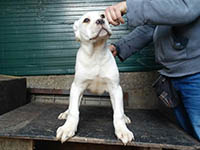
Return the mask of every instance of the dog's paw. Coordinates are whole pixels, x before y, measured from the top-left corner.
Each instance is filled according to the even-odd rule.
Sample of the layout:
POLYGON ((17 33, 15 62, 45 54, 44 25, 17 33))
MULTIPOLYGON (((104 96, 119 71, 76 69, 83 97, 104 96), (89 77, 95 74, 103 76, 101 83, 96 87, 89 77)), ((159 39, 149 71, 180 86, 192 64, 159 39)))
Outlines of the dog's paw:
POLYGON ((127 129, 129 128, 125 128, 125 129, 122 128, 120 129, 115 130, 115 133, 118 139, 120 139, 124 145, 125 145, 133 140, 134 140, 134 136, 132 132, 129 130, 127 129))
POLYGON ((63 143, 69 139, 70 138, 74 136, 76 131, 76 129, 72 126, 68 126, 64 125, 60 127, 57 129, 56 137, 58 141, 59 139, 61 142, 62 143, 63 143))
POLYGON ((124 145, 125 145, 133 140, 134 140, 134 136, 133 134, 127 127, 124 120, 118 120, 114 121, 115 134, 117 137, 117 138, 121 140, 124 145))
POLYGON ((58 119, 61 120, 66 120, 68 115, 68 110, 67 110, 64 112, 59 114, 58 119))
POLYGON ((124 120, 126 124, 130 124, 131 123, 131 119, 127 116, 124 114, 124 120))
POLYGON ((70 116, 69 115, 64 125, 59 127, 57 130, 56 137, 58 141, 59 139, 62 143, 66 141, 73 136, 74 136, 76 131, 77 131, 77 128, 79 120, 80 119, 70 116))

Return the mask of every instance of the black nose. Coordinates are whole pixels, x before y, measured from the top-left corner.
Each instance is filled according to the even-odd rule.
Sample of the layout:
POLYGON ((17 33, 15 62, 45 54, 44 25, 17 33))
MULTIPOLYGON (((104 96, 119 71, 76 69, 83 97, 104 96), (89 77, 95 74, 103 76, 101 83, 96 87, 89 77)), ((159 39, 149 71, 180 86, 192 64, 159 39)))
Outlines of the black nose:
POLYGON ((98 24, 102 25, 106 22, 102 19, 98 19, 96 22, 97 25, 100 25, 98 24))

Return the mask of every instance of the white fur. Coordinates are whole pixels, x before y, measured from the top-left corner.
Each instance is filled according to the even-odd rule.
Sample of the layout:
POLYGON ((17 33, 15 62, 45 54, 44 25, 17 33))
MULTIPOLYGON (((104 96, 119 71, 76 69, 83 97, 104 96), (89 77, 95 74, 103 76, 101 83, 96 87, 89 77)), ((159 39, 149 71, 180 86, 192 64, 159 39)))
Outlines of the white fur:
POLYGON ((100 94, 105 91, 109 92, 111 99, 112 106, 114 114, 113 115, 113 122, 116 136, 125 144, 133 140, 133 135, 131 131, 127 128, 126 123, 130 123, 130 119, 124 114, 123 103, 123 95, 121 87, 119 84, 119 72, 114 58, 112 54, 108 48, 107 49, 106 41, 111 34, 111 30, 109 25, 106 19, 102 19, 106 22, 103 24, 97 24, 96 21, 101 18, 102 12, 89 12, 82 16, 79 20, 75 22, 73 27, 76 39, 80 41, 81 45, 77 53, 76 62, 75 73, 75 77, 73 82, 71 86, 69 108, 58 116, 59 119, 67 119, 63 126, 59 127, 57 130, 57 139, 64 142, 75 134, 78 125, 79 119, 79 107, 82 96, 85 89, 89 89, 92 93, 100 94), (91 21, 86 23, 83 22, 86 17, 91 21), (103 26, 107 30, 101 30, 103 26))

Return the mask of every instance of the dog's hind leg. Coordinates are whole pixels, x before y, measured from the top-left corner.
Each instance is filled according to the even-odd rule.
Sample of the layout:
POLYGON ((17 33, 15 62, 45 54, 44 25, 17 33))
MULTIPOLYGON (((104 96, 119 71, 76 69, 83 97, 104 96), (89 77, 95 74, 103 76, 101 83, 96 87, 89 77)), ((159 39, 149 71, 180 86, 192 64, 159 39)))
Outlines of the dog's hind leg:
MULTIPOLYGON (((69 112, 68 108, 67 110, 62 113, 59 114, 58 119, 61 120, 66 120, 69 112)), ((82 93, 79 99, 79 107, 82 99, 83 94, 82 93)))
POLYGON ((124 114, 124 120, 126 124, 130 124, 131 123, 131 119, 127 116, 124 114))
POLYGON ((68 108, 67 110, 59 114, 58 119, 61 120, 67 119, 67 117, 69 112, 68 108))

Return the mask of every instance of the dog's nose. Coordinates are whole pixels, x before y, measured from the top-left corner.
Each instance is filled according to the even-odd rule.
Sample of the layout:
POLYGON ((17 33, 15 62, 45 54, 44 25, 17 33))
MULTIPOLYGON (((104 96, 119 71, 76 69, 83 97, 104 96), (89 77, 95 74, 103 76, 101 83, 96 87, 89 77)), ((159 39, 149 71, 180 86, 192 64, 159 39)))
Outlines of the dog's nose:
POLYGON ((106 22, 102 19, 98 19, 96 22, 97 25, 100 25, 98 24, 102 25, 106 22))

